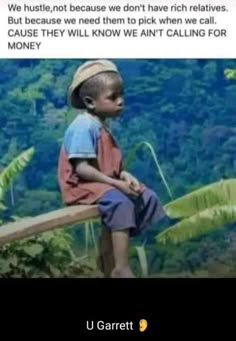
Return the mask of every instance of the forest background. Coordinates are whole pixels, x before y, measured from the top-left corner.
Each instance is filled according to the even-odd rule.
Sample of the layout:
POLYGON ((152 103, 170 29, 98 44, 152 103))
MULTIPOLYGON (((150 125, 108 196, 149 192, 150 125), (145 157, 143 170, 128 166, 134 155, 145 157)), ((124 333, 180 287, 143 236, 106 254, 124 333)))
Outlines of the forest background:
MULTIPOLYGON (((123 76, 125 87, 125 109, 119 118, 109 124, 119 142, 125 158, 136 144, 145 141, 152 145, 174 198, 177 198, 196 189, 222 179, 235 178, 236 169, 236 81, 228 79, 224 76, 224 71, 228 68, 236 69, 236 60, 136 60, 114 60, 123 76)), ((2 222, 21 217, 33 216, 63 207, 57 181, 57 165, 59 152, 65 130, 78 113, 68 106, 67 91, 75 69, 85 60, 28 60, 0 60, 0 150, 1 154, 0 165, 2 170, 23 151, 33 146, 35 151, 26 168, 12 181, 5 194, 4 199, 5 210, 1 212, 2 222)), ((131 253, 133 267, 138 274, 142 273, 141 248, 138 253, 136 246, 141 246, 145 250, 146 270, 151 277, 196 277, 232 276, 236 275, 235 225, 232 224, 214 232, 177 245, 158 245, 154 237, 162 227, 158 225, 152 227, 141 237, 133 240, 134 248, 131 253)), ((86 224, 86 228, 76 227, 43 235, 2 248, 0 256, 0 273, 6 277, 16 276, 20 277, 99 276, 95 270, 94 253, 99 227, 86 224)), ((129 170, 150 187, 157 192, 164 204, 170 200, 164 184, 156 170, 153 159, 148 150, 141 149, 137 151, 129 170)))

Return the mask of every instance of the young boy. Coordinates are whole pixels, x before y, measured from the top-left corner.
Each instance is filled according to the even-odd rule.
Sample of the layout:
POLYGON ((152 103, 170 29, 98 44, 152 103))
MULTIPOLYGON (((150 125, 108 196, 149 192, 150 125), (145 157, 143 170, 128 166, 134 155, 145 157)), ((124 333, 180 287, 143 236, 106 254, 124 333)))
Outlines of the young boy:
POLYGON ((78 68, 69 89, 69 99, 73 107, 83 110, 68 127, 65 133, 63 144, 60 152, 58 168, 58 179, 64 203, 68 205, 75 204, 97 204, 103 226, 100 241, 100 265, 106 277, 121 278, 135 277, 129 265, 128 253, 130 236, 139 234, 143 228, 163 217, 164 213, 157 195, 138 181, 135 177, 123 169, 121 151, 106 124, 106 119, 117 117, 124 107, 123 96, 123 83, 117 67, 111 62, 106 60, 93 60, 85 63, 78 68))

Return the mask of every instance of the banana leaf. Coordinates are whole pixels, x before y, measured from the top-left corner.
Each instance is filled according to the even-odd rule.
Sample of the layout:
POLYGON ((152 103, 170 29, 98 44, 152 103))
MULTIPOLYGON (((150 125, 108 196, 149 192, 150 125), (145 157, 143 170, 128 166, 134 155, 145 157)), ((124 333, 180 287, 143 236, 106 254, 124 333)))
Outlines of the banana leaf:
POLYGON ((13 159, 13 161, 6 167, 4 169, 0 174, 0 200, 2 200, 7 189, 10 184, 13 180, 27 165, 31 159, 34 153, 34 147, 32 147, 25 151, 20 154, 20 155, 13 159))
POLYGON ((157 242, 164 244, 168 242, 176 244, 190 239, 212 231, 227 224, 232 223, 236 221, 236 205, 223 205, 225 206, 220 206, 206 209, 190 217, 186 218, 174 225, 168 228, 159 234, 155 237, 157 242))
POLYGON ((189 217, 208 208, 216 206, 229 205, 236 205, 236 179, 229 179, 225 180, 220 181, 201 188, 192 192, 169 203, 164 207, 167 215, 171 218, 180 218, 189 217))

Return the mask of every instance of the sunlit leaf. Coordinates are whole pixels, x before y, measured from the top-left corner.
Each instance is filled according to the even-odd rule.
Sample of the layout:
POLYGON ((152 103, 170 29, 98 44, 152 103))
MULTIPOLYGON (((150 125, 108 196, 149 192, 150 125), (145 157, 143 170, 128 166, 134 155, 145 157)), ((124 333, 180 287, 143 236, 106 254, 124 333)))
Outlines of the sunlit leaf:
POLYGON ((176 244, 207 233, 225 225, 236 221, 236 205, 226 205, 224 206, 214 207, 202 211, 190 217, 186 218, 174 225, 166 229, 155 237, 157 241, 164 244, 168 242, 176 244))
POLYGON ((211 207, 225 205, 232 205, 236 204, 236 179, 230 179, 226 180, 222 180, 218 182, 203 187, 190 193, 171 202, 165 205, 165 210, 167 215, 172 218, 178 218, 189 217, 196 213, 211 207))
POLYGON ((13 180, 27 165, 31 159, 34 153, 34 147, 31 148, 23 152, 17 157, 6 167, 4 169, 0 174, 0 200, 2 200, 7 189, 10 184, 13 180))
POLYGON ((28 255, 32 257, 34 257, 40 254, 43 250, 43 246, 39 244, 32 244, 34 245, 25 246, 23 249, 24 252, 28 255))

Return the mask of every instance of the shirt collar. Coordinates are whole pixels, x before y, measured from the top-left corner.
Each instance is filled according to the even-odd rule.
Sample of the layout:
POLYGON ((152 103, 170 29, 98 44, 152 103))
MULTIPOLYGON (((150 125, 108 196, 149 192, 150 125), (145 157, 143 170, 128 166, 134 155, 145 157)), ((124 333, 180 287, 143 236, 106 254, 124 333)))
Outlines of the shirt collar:
POLYGON ((107 120, 106 122, 101 120, 98 116, 94 115, 93 115, 87 111, 85 109, 82 113, 81 111, 81 114, 84 114, 88 116, 93 120, 100 124, 103 127, 107 129, 109 129, 109 126, 107 120))

